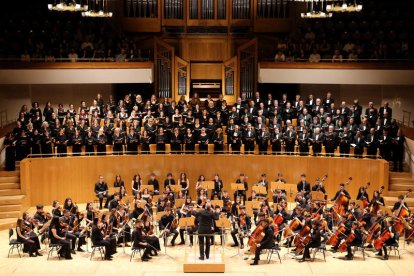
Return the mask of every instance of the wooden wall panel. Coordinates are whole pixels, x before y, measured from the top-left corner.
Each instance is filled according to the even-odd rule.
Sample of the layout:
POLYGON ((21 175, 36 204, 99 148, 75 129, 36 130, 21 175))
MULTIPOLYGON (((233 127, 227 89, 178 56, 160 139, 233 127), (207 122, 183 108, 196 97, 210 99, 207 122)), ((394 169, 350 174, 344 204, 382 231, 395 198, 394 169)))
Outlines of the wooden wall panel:
POLYGON ((328 174, 326 184, 329 197, 333 196, 341 182, 352 176, 353 180, 347 189, 355 199, 359 187, 371 181, 369 192, 370 198, 374 189, 378 189, 382 185, 388 186, 388 169, 383 160, 312 157, 279 156, 205 155, 183 155, 179 156, 167 155, 143 155, 136 156, 75 157, 35 159, 21 161, 25 175, 22 179, 22 186, 25 190, 32 206, 38 203, 50 205, 53 199, 57 199, 62 201, 69 196, 77 203, 90 201, 95 199, 93 188, 99 174, 103 175, 110 186, 112 186, 116 174, 120 174, 123 178, 127 187, 127 192, 131 193, 131 180, 134 173, 140 173, 146 183, 151 172, 156 173, 162 187, 166 174, 171 171, 176 179, 180 172, 186 172, 190 180, 191 185, 190 190, 193 198, 195 194, 195 184, 198 177, 202 174, 210 181, 215 173, 219 173, 224 182, 225 189, 230 189, 230 183, 234 182, 242 171, 249 177, 248 182, 250 187, 259 180, 261 173, 267 173, 269 181, 274 181, 278 172, 282 172, 289 183, 298 183, 301 173, 306 173, 309 181, 313 184, 315 177, 328 174))
POLYGON ((191 66, 191 79, 194 80, 198 79, 205 80, 221 80, 222 78, 222 64, 220 63, 192 63, 191 66))
POLYGON ((224 61, 232 57, 232 42, 230 38, 224 37, 219 38, 215 37, 185 37, 180 40, 180 57, 186 60, 191 61, 224 61))

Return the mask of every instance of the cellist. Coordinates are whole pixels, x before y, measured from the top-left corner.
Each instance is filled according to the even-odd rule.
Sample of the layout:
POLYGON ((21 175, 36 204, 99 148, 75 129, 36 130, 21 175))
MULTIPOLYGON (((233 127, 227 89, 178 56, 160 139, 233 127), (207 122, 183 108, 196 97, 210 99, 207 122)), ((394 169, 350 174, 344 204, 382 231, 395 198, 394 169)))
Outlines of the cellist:
POLYGON ((363 241, 362 236, 362 232, 359 228, 359 222, 357 221, 353 221, 350 233, 354 235, 354 237, 353 241, 347 244, 347 254, 345 257, 346 260, 352 260, 353 258, 352 250, 352 246, 361 245, 362 245, 363 241))
POLYGON ((320 225, 320 222, 317 220, 312 222, 312 228, 310 232, 311 237, 311 241, 306 245, 305 246, 303 254, 303 256, 299 261, 299 262, 303 262, 306 261, 306 258, 310 259, 310 248, 318 248, 321 244, 321 230, 319 229, 320 225))
POLYGON ((390 233, 390 237, 386 240, 385 241, 382 247, 379 251, 377 255, 378 256, 383 256, 383 251, 384 253, 384 260, 388 260, 387 248, 385 247, 396 244, 399 238, 399 233, 398 233, 393 225, 394 224, 394 220, 392 219, 386 221, 386 226, 382 233, 384 233, 384 231, 389 231, 390 233))
POLYGON ((258 243, 256 241, 256 246, 254 262, 249 265, 258 265, 258 263, 260 259, 260 254, 263 249, 271 249, 274 245, 274 241, 273 232, 274 232, 271 226, 272 220, 269 218, 262 220, 259 226, 263 227, 263 231, 264 235, 263 239, 258 243))

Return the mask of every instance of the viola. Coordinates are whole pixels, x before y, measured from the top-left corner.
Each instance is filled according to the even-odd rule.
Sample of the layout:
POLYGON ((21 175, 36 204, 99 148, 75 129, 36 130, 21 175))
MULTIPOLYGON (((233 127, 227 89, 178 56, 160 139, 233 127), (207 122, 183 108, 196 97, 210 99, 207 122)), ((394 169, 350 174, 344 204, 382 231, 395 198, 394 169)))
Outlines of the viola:
POLYGON ((390 238, 391 234, 392 233, 388 230, 384 230, 378 238, 374 240, 374 247, 376 250, 380 250, 383 246, 386 241, 390 238))

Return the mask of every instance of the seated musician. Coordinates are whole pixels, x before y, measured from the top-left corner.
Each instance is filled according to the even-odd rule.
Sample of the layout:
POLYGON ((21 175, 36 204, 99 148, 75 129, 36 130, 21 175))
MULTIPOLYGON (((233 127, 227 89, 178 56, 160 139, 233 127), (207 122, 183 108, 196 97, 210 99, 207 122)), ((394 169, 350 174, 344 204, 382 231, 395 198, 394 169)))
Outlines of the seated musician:
MULTIPOLYGON (((258 182, 257 185, 263 187, 265 187, 266 191, 267 192, 268 188, 268 182, 266 176, 266 174, 264 173, 261 174, 261 178, 258 182)), ((266 197, 267 194, 268 193, 264 194, 259 194, 256 196, 262 197, 266 197)))
POLYGON ((368 203, 369 201, 369 197, 365 187, 361 186, 358 192, 358 194, 356 198, 356 200, 365 200, 363 199, 367 200, 368 203))
POLYGON ((117 244, 123 244, 127 247, 131 246, 127 243, 131 241, 131 228, 129 224, 129 214, 123 205, 118 205, 116 213, 117 219, 117 232, 117 244))
POLYGON ((104 227, 105 223, 98 224, 99 222, 99 218, 95 217, 93 221, 92 229, 91 234, 91 240, 93 245, 96 246, 104 246, 105 248, 105 260, 112 260, 112 255, 116 253, 116 246, 107 235, 106 227, 104 227))
POLYGON ((58 244, 62 247, 61 248, 58 252, 58 254, 66 259, 72 259, 71 255, 70 242, 70 241, 65 238, 65 234, 63 233, 61 223, 60 225, 59 217, 55 216, 56 217, 53 217, 50 225, 49 236, 51 245, 52 244, 58 244))
MULTIPOLYGON (((179 218, 185 218, 188 216, 186 215, 190 213, 191 198, 189 197, 188 196, 185 200, 185 201, 178 212, 179 218)), ((185 228, 181 228, 181 226, 179 232, 180 238, 181 240, 180 245, 184 245, 185 244, 184 240, 184 234, 186 230, 185 228)))
POLYGON ((148 185, 152 185, 154 189, 154 194, 157 195, 159 194, 159 183, 157 179, 156 178, 156 177, 155 173, 151 173, 150 178, 148 181, 148 185))
POLYGON ((62 212, 62 207, 61 207, 59 202, 58 200, 54 200, 52 204, 52 208, 53 208, 51 212, 52 215, 54 216, 61 217, 63 215, 62 212))
POLYGON ((67 228, 63 231, 67 232, 65 234, 67 240, 71 240, 72 243, 71 248, 71 252, 72 254, 76 254, 75 250, 76 246, 76 240, 79 238, 77 251, 82 252, 84 251, 80 247, 84 244, 86 244, 85 239, 85 237, 78 238, 80 237, 79 236, 79 232, 74 232, 73 230, 74 222, 74 218, 68 210, 64 210, 63 212, 63 216, 59 219, 60 223, 67 224, 67 228))
POLYGON ((216 195, 217 197, 217 199, 223 199, 222 191, 223 187, 223 181, 220 179, 219 174, 216 173, 214 176, 214 189, 212 190, 211 199, 213 200, 216 195))
POLYGON ((34 219, 38 220, 37 221, 37 225, 36 225, 39 231, 39 235, 41 235, 41 239, 42 242, 46 237, 46 235, 42 235, 42 234, 46 233, 46 229, 45 228, 42 232, 42 229, 46 223, 50 220, 51 220, 52 216, 50 213, 46 213, 43 208, 45 207, 39 203, 36 207, 36 212, 34 215, 34 219))
POLYGON ((223 206, 222 211, 227 213, 229 215, 231 211, 231 205, 232 205, 230 197, 227 190, 223 190, 222 193, 223 206))
POLYGON ((120 195, 117 191, 114 195, 114 198, 109 202, 108 207, 109 210, 116 209, 117 209, 118 205, 119 205, 120 195))
MULTIPOLYGON (((287 223, 290 218, 290 216, 287 212, 283 205, 284 204, 275 204, 272 206, 276 206, 276 210, 274 210, 273 217, 274 218, 279 215, 283 218, 283 220, 278 226, 279 229, 283 229, 286 227, 287 223)), ((281 231, 275 235, 275 236, 278 241, 281 239, 281 231)))
POLYGON ((306 209, 308 207, 308 203, 306 199, 302 194, 303 193, 298 193, 296 196, 295 201, 297 206, 299 206, 304 209, 306 209))
POLYGON ((231 233, 232 239, 233 237, 234 245, 231 246, 233 247, 237 247, 240 243, 240 248, 243 249, 244 247, 244 238, 247 237, 251 227, 251 217, 246 213, 246 209, 245 205, 240 207, 240 212, 237 216, 233 216, 233 229, 231 233))
POLYGON ((253 265, 258 265, 260 258, 261 251, 265 249, 269 249, 273 247, 274 245, 274 236, 273 238, 274 231, 271 226, 270 226, 272 222, 270 218, 268 218, 261 221, 260 224, 263 228, 264 234, 265 234, 262 240, 258 243, 256 243, 257 248, 256 249, 255 253, 254 262, 250 264, 253 265))
POLYGON ((164 181, 164 189, 168 186, 175 185, 175 179, 174 181, 172 173, 169 173, 168 172, 167 177, 164 181))
POLYGON ((361 246, 363 242, 363 239, 362 232, 360 229, 360 225, 358 221, 354 221, 352 224, 351 231, 349 232, 355 236, 355 237, 353 241, 348 244, 347 245, 347 255, 345 256, 346 260, 352 260, 353 258, 352 250, 352 246, 361 246))
POLYGON ((28 252, 30 257, 42 256, 38 250, 40 249, 40 245, 39 241, 37 237, 37 242, 34 237, 35 236, 31 236, 32 229, 26 225, 25 226, 24 220, 19 218, 17 221, 16 226, 17 241, 18 241, 24 244, 23 248, 23 252, 28 252))
MULTIPOLYGON (((306 209, 303 208, 299 206, 296 206, 291 216, 291 220, 297 220, 299 223, 298 227, 294 230, 294 233, 291 233, 289 238, 287 240, 283 245, 288 246, 286 247, 291 247, 291 245, 293 241, 293 236, 295 233, 299 233, 303 226, 305 226, 305 221, 304 216, 303 214, 306 209)), ((290 227, 288 226, 287 226, 288 228, 290 227)))
POLYGON ((132 234, 132 238, 133 242, 132 249, 144 249, 144 252, 141 258, 142 261, 146 262, 152 258, 150 253, 152 248, 151 246, 144 238, 145 235, 143 229, 143 223, 141 219, 137 219, 135 222, 135 228, 132 234))
POLYGON ((310 259, 310 248, 318 248, 321 244, 321 233, 319 220, 318 222, 317 220, 312 222, 312 228, 310 232, 311 237, 311 241, 306 245, 305 246, 302 259, 298 260, 301 262, 303 262, 307 260, 305 259, 310 259))
POLYGON ((131 218, 136 219, 138 219, 139 216, 144 213, 144 208, 142 208, 141 203, 141 201, 139 200, 137 201, 135 201, 134 205, 134 209, 131 214, 131 218))
POLYGON ((384 242, 383 246, 379 251, 377 255, 378 256, 383 256, 383 252, 384 254, 384 260, 388 260, 388 257, 387 246, 394 245, 398 243, 399 235, 394 226, 394 220, 392 219, 388 220, 385 220, 385 226, 383 230, 381 231, 388 230, 390 233, 390 237, 384 242))
POLYGON ((152 247, 152 248, 150 252, 150 256, 155 256, 159 254, 157 252, 161 250, 160 245, 159 238, 155 235, 153 222, 152 221, 152 217, 147 210, 145 212, 141 217, 141 219, 143 223, 143 230, 145 234, 144 236, 144 240, 149 243, 152 247))
POLYGON ((96 195, 99 199, 99 202, 100 206, 99 208, 101 211, 102 207, 103 199, 106 198, 105 206, 103 207, 108 208, 108 186, 106 182, 104 182, 104 178, 101 174, 97 183, 95 183, 95 186, 94 191, 96 195))
POLYGON ((178 236, 178 232, 176 228, 174 228, 173 222, 175 218, 175 217, 172 213, 171 207, 170 209, 169 207, 165 209, 164 214, 161 218, 159 222, 159 229, 162 234, 163 234, 164 242, 164 246, 166 246, 167 238, 168 236, 173 235, 173 237, 171 241, 171 245, 173 246, 175 245, 175 241, 178 236))

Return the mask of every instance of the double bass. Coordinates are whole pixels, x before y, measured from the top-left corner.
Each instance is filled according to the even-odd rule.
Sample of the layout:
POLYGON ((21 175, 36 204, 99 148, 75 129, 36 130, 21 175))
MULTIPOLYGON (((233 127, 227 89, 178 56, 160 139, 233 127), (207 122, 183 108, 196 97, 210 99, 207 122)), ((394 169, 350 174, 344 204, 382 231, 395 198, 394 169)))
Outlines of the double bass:
MULTIPOLYGON (((343 215, 345 214, 345 210, 346 210, 349 203, 349 199, 343 194, 342 194, 340 195, 339 195, 335 202, 334 207, 335 212, 342 216, 343 215)), ((346 187, 352 180, 352 177, 349 177, 347 181, 344 183, 346 187)))
MULTIPOLYGON (((365 197, 364 197, 361 199, 364 210, 369 204, 369 202, 367 198, 365 197)), ((366 192, 370 186, 370 182, 368 182, 364 188, 365 193, 366 192)))
POLYGON ((404 203, 405 203, 407 197, 412 191, 410 188, 409 190, 404 197, 400 205, 399 209, 394 211, 395 220, 394 225, 395 228, 397 232, 401 235, 403 234, 405 227, 405 226, 407 223, 405 219, 405 218, 409 217, 409 210, 405 207, 404 203))

